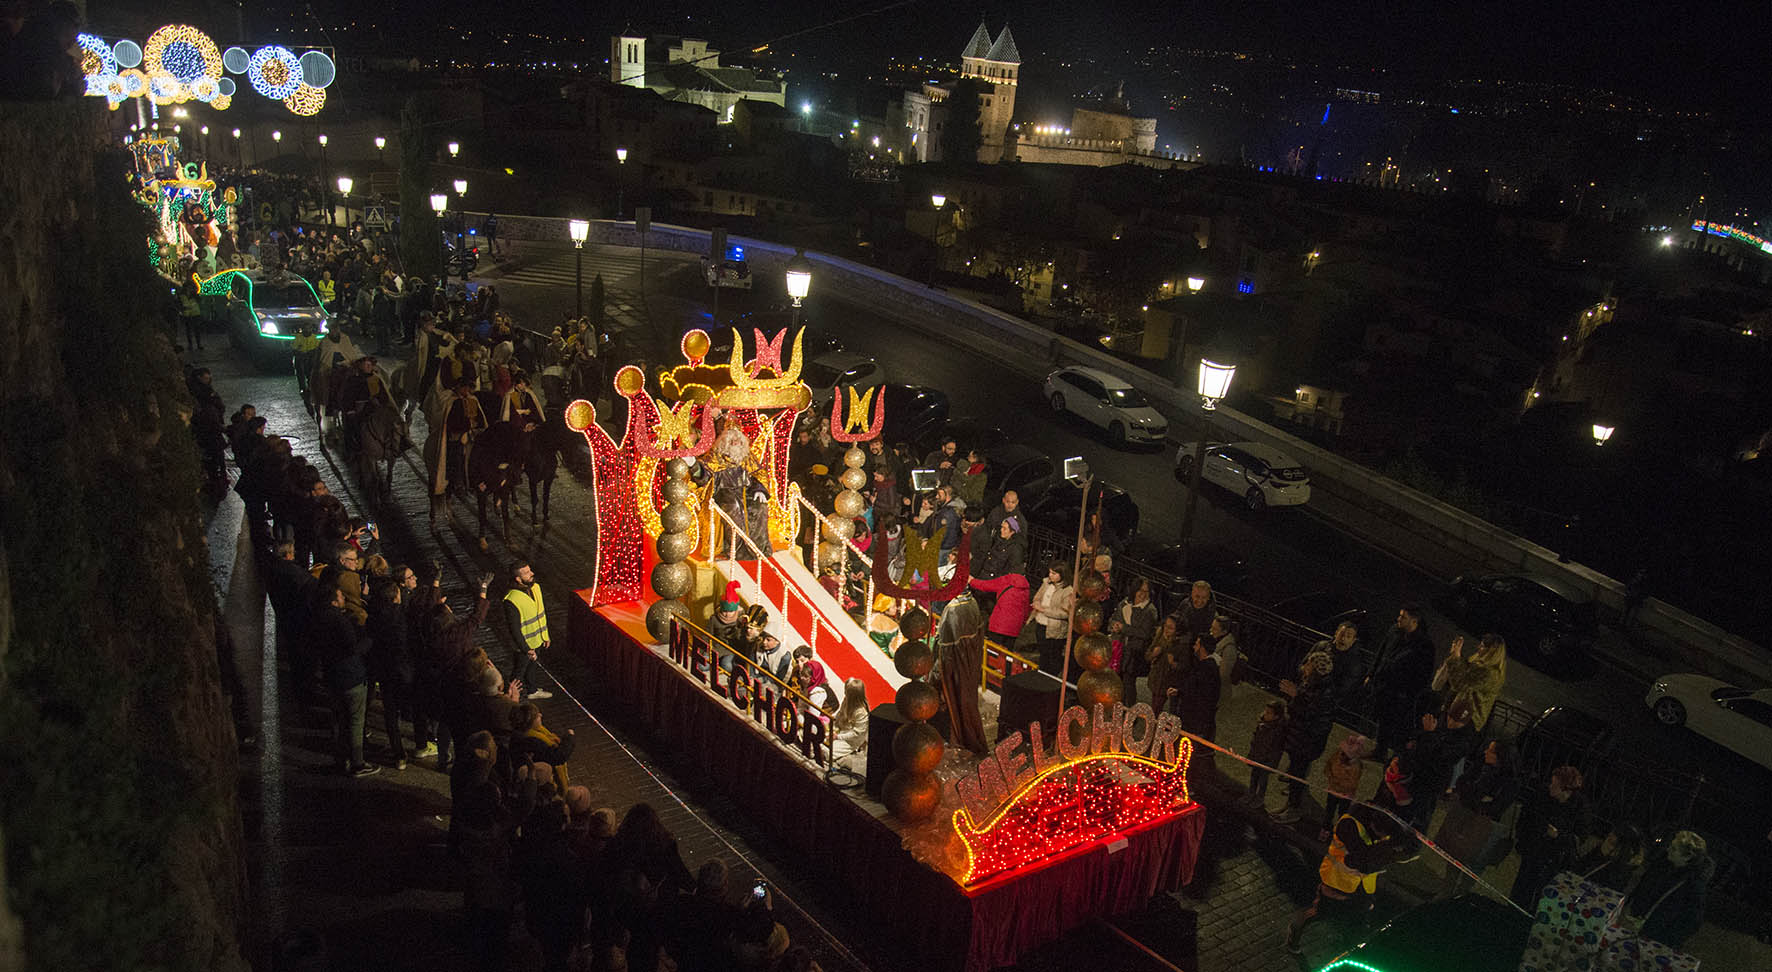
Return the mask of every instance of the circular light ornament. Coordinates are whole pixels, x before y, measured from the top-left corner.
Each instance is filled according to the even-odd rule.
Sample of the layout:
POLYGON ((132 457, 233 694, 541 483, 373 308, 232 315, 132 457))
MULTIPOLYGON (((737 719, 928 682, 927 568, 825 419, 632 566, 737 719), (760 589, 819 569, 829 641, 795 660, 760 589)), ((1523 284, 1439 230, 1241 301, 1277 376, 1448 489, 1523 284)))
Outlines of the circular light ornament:
POLYGON ((212 103, 219 94, 219 79, 206 75, 202 75, 186 85, 191 97, 206 103, 212 103))
POLYGON ((293 53, 281 46, 274 45, 261 48, 251 56, 247 73, 249 81, 260 94, 268 99, 282 101, 296 93, 303 83, 300 63, 293 53))
POLYGON ((293 113, 300 116, 313 116, 324 106, 326 95, 323 89, 302 83, 297 90, 283 100, 287 108, 293 113))
POLYGON ((185 90, 179 79, 168 73, 161 72, 147 75, 147 95, 153 103, 164 106, 184 99, 185 90))
POLYGON ((222 56, 214 41, 198 29, 187 25, 169 25, 156 30, 148 39, 142 51, 142 66, 150 78, 160 73, 169 74, 186 85, 203 76, 219 77, 223 69, 222 56))
POLYGON ((250 54, 243 48, 236 46, 232 46, 223 53, 222 58, 224 67, 229 73, 240 74, 247 72, 250 62, 250 54))
POLYGON ((119 68, 117 59, 111 47, 100 38, 94 35, 82 33, 77 36, 77 43, 81 50, 80 64, 83 75, 89 78, 115 75, 119 68))
POLYGON ((223 94, 218 94, 210 103, 212 107, 218 110, 226 110, 231 106, 232 96, 223 94))
POLYGON ((132 40, 124 39, 117 42, 113 48, 113 55, 118 66, 124 69, 138 68, 143 62, 143 52, 142 47, 132 40))
POLYGON ((148 86, 147 76, 138 68, 129 68, 118 73, 121 84, 122 97, 127 98, 138 97, 146 93, 148 86))
POLYGON ((304 83, 313 87, 323 89, 329 86, 336 79, 336 67, 332 58, 323 51, 309 50, 300 55, 299 59, 304 83))
POLYGON ((217 80, 217 85, 218 97, 232 97, 237 91, 237 83, 231 78, 223 77, 217 80))

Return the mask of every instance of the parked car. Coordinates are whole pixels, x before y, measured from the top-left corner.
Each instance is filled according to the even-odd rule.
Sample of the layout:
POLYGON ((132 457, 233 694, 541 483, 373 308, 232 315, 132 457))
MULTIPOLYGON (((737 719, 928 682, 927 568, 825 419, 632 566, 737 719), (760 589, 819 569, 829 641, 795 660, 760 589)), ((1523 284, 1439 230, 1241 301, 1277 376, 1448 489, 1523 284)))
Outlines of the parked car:
POLYGON ((950 420, 923 439, 911 441, 924 453, 935 450, 944 438, 952 436, 961 450, 980 449, 989 457, 994 459, 996 450, 1008 442, 1008 435, 999 427, 979 418, 968 416, 962 416, 950 420))
MULTIPOLYGON (((1055 481, 1059 481, 1060 465, 1049 456, 1032 447, 1014 443, 1008 443, 986 450, 989 463, 986 478, 985 502, 988 511, 998 505, 1006 491, 1015 490, 1022 504, 1031 506, 1047 493, 1055 481)), ((1074 535, 1075 525, 1073 520, 1071 530, 1074 535)))
POLYGON ((229 277, 226 317, 230 339, 260 367, 287 367, 291 353, 291 343, 302 326, 312 326, 318 335, 328 331, 330 317, 310 283, 297 275, 285 272, 269 274, 259 271, 223 271, 229 277))
POLYGON ((1168 434, 1167 420, 1152 407, 1143 394, 1122 379, 1100 370, 1082 366, 1070 366, 1053 371, 1044 382, 1044 395, 1055 413, 1071 412, 1106 430, 1114 443, 1161 443, 1168 434))
MULTIPOLYGON (((1523 771, 1529 778, 1544 779, 1557 766, 1572 765, 1591 777, 1598 771, 1603 773, 1610 764, 1616 741, 1616 732, 1608 722, 1581 710, 1565 706, 1551 706, 1542 711, 1514 735, 1523 771)), ((1489 730, 1493 735, 1504 735, 1507 727, 1494 725, 1492 714, 1489 730)), ((1530 711, 1516 708, 1508 710, 1523 719, 1530 711)))
MULTIPOLYGON (((1068 537, 1076 536, 1083 491, 1074 484, 1055 476, 1046 490, 1036 498, 1023 497, 1022 502, 1032 522, 1068 537)), ((1106 481, 1096 480, 1091 483, 1088 498, 1090 509, 1094 511, 1099 495, 1102 518, 1108 531, 1124 546, 1136 537, 1140 517, 1138 505, 1124 489, 1106 481)))
POLYGON ((1165 609, 1173 608, 1186 593, 1194 580, 1205 580, 1216 590, 1235 593, 1245 589, 1248 579, 1248 569, 1244 557, 1237 551, 1224 544, 1200 538, 1189 538, 1185 545, 1181 543, 1147 546, 1134 544, 1127 554, 1130 559, 1153 572, 1169 590, 1172 603, 1164 605, 1165 609))
POLYGON ((881 435, 887 443, 919 441, 931 435, 947 423, 949 400, 945 392, 924 386, 887 383, 879 394, 884 396, 885 415, 881 435))
MULTIPOLYGON (((1251 510, 1260 510, 1270 506, 1296 506, 1308 502, 1310 495, 1309 475, 1299 462, 1279 449, 1258 442, 1236 442, 1219 444, 1207 443, 1200 479, 1222 487, 1240 496, 1251 510)), ((1185 443, 1178 450, 1174 464, 1174 475, 1178 482, 1185 483, 1189 480, 1198 443, 1185 443)))
MULTIPOLYGON (((837 386, 852 387, 859 389, 882 386, 885 380, 885 371, 873 358, 845 351, 830 351, 814 355, 808 350, 801 368, 800 378, 811 390, 813 404, 829 406, 837 386)), ((784 360, 788 352, 784 347, 784 360)))
POLYGON ((1519 967, 1533 919, 1506 903, 1476 892, 1450 898, 1431 901, 1401 913, 1373 931, 1362 934, 1360 943, 1320 967, 1319 972, 1439 972, 1446 969, 1461 972, 1513 972, 1519 967))
POLYGON ((1505 637, 1510 651, 1549 664, 1565 662, 1581 652, 1592 639, 1597 627, 1595 605, 1585 593, 1558 579, 1536 574, 1484 574, 1457 577, 1453 582, 1447 605, 1448 615, 1456 622, 1476 632, 1494 631, 1505 637))
POLYGON ((1750 690, 1699 674, 1668 674, 1656 681, 1645 697, 1645 703, 1662 724, 1672 727, 1683 726, 1761 766, 1772 769, 1772 689, 1750 690))
MULTIPOLYGON (((747 359, 755 354, 754 331, 762 331, 766 338, 772 339, 779 332, 785 329, 790 332, 784 340, 783 363, 787 365, 787 356, 791 353, 794 337, 793 316, 790 311, 751 311, 735 316, 723 325, 704 324, 710 336, 710 348, 706 360, 717 365, 730 361, 733 331, 737 330, 744 340, 744 347, 741 353, 747 359)), ((811 356, 827 352, 843 351, 844 347, 830 330, 818 324, 804 321, 804 335, 801 341, 802 353, 811 356)))
POLYGON ((1358 604, 1356 598, 1338 592, 1318 590, 1291 596, 1274 602, 1269 609, 1284 619, 1330 637, 1342 622, 1352 623, 1359 633, 1361 642, 1372 646, 1379 632, 1369 629, 1369 612, 1358 604))

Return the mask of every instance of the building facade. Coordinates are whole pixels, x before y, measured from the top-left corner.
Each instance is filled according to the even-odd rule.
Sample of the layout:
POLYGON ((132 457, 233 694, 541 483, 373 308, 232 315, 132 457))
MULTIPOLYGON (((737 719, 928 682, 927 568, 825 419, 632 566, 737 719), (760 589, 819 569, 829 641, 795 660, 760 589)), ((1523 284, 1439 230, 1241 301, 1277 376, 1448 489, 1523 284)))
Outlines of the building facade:
POLYGON ((785 104, 785 81, 772 74, 744 67, 720 65, 720 52, 710 47, 705 40, 666 36, 620 35, 611 37, 610 80, 616 84, 652 90, 670 101, 698 105, 716 113, 718 124, 732 123, 736 104, 741 101, 759 101, 781 106, 785 104))

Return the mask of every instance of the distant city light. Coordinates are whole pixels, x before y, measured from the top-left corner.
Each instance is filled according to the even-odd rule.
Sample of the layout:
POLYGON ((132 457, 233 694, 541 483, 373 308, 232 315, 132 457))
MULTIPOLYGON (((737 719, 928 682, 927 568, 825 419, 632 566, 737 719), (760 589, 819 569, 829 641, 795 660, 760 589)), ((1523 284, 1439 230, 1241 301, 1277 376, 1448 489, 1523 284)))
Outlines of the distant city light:
POLYGON ((1671 247, 1674 243, 1674 239, 1670 234, 1662 237, 1660 244, 1663 247, 1671 247))
POLYGON ((812 108, 810 101, 802 103, 801 110, 804 115, 810 115, 812 108))

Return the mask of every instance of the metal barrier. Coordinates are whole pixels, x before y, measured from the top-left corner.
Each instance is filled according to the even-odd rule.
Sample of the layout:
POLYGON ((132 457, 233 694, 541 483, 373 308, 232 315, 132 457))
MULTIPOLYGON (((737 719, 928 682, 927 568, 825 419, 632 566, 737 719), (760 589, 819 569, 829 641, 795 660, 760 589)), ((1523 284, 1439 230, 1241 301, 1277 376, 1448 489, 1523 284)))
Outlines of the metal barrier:
POLYGON ((984 654, 982 668, 981 687, 1001 693, 1003 681, 1008 677, 1030 671, 1039 671, 1039 664, 988 638, 984 639, 984 654))
MULTIPOLYGON (((793 698, 799 702, 803 718, 816 718, 825 724, 826 730, 818 744, 825 753, 821 765, 831 765, 834 755, 832 748, 834 737, 829 730, 830 719, 826 711, 797 689, 743 654, 734 650, 713 634, 682 615, 672 617, 673 629, 686 629, 691 637, 723 651, 733 665, 741 666, 757 677, 773 683, 779 695, 793 698)), ((732 696, 726 696, 728 702, 732 701, 732 696)), ((783 746, 791 751, 792 747, 783 746)))

